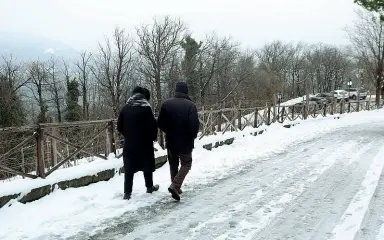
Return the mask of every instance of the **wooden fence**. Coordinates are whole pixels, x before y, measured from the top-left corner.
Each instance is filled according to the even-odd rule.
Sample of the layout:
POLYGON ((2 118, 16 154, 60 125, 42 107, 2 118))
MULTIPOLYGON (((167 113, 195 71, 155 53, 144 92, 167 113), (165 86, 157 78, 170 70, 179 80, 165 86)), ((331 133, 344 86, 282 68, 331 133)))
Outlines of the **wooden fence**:
MULTIPOLYGON (((35 126, 30 126, 0 129, 0 179, 4 179, 17 176, 32 178, 45 177, 51 174, 57 169, 70 167, 78 164, 82 161, 92 161, 96 158, 107 160, 107 156, 111 153, 115 153, 122 145, 122 138, 116 130, 116 119, 96 121, 40 124, 35 126)), ((291 106, 278 106, 247 108, 228 108, 203 110, 199 112, 200 130, 199 139, 212 134, 223 134, 229 131, 240 131, 247 127, 257 128, 277 122, 292 121, 299 119, 315 118, 319 116, 323 116, 378 109, 375 102, 367 101, 353 103, 349 102, 342 102, 329 105, 291 106)))

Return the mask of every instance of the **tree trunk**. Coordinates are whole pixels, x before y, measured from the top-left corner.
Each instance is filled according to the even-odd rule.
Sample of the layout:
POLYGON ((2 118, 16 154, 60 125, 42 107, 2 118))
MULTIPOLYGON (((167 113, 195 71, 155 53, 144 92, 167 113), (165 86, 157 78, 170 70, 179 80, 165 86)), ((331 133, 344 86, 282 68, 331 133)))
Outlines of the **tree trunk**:
POLYGON ((379 106, 380 104, 381 88, 381 79, 380 81, 381 76, 377 76, 376 87, 376 106, 379 106))
POLYGON ((58 122, 62 122, 61 110, 59 101, 57 101, 56 104, 57 111, 58 117, 58 122))
POLYGON ((160 109, 162 101, 161 83, 160 75, 160 72, 158 69, 158 73, 157 71, 155 78, 156 92, 157 103, 156 106, 156 113, 159 113, 160 111, 160 109))
POLYGON ((85 82, 84 82, 82 87, 83 93, 83 119, 85 120, 89 120, 88 111, 87 94, 87 90, 85 82))

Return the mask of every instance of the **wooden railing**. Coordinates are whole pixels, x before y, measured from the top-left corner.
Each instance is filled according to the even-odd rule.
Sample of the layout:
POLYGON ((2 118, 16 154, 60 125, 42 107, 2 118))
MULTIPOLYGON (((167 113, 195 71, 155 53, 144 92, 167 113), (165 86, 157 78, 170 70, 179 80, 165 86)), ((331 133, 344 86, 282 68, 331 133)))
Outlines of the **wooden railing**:
MULTIPOLYGON (((107 160, 108 155, 112 153, 116 154, 116 150, 122 147, 122 138, 116 129, 116 119, 80 122, 55 123, 52 118, 52 123, 41 124, 33 126, 0 129, 0 179, 18 176, 32 178, 45 177, 51 174, 57 169, 70 167, 78 164, 82 161, 92 161, 96 158, 107 160)), ((199 111, 200 129, 199 139, 212 134, 223 134, 229 131, 241 131, 248 127, 256 128, 278 122, 293 121, 299 119, 315 118, 319 116, 323 116, 378 109, 375 102, 367 101, 353 103, 349 102, 342 102, 329 105, 309 105, 308 109, 304 106, 273 106, 249 108, 228 108, 199 111)))

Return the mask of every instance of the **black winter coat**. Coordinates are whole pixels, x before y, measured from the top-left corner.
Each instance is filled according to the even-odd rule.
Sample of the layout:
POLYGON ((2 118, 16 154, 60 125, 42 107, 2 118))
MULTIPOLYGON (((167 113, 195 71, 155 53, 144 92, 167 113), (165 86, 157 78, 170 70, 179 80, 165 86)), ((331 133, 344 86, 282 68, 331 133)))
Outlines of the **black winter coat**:
POLYGON ((155 162, 153 142, 157 137, 157 125, 151 108, 148 102, 142 94, 136 94, 132 97, 131 97, 121 111, 118 120, 117 127, 118 131, 125 137, 123 153, 124 158, 128 159, 128 166, 124 166, 125 169, 130 169, 134 172, 141 171, 155 171, 155 162))
POLYGON ((176 93, 174 98, 169 99, 164 102, 161 108, 158 119, 158 125, 161 130, 166 133, 166 147, 171 151, 178 154, 187 154, 191 153, 194 147, 194 140, 197 136, 199 129, 200 123, 198 117, 197 109, 195 105, 187 95, 182 93, 176 93))

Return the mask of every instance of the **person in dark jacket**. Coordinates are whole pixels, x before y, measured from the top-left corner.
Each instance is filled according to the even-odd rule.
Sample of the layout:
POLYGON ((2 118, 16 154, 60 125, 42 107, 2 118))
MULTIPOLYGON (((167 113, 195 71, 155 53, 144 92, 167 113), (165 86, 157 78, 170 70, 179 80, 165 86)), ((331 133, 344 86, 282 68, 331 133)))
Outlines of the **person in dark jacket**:
POLYGON ((169 160, 171 179, 172 183, 168 189, 174 199, 180 201, 181 187, 184 180, 191 168, 192 162, 192 153, 194 146, 194 141, 197 136, 199 129, 199 125, 200 125, 198 117, 197 108, 188 95, 188 88, 187 84, 183 82, 177 83, 174 97, 165 101, 161 107, 158 119, 158 126, 166 135, 166 145, 168 153, 168 162, 169 160), (179 160, 181 165, 179 170, 179 160))
POLYGON ((153 185, 153 173, 155 170, 155 162, 153 141, 155 141, 157 137, 157 124, 152 111, 150 104, 149 105, 150 94, 149 90, 141 87, 136 87, 133 91, 131 97, 121 111, 118 120, 117 126, 118 130, 124 137, 124 141, 123 156, 125 177, 124 186, 124 199, 129 200, 131 197, 134 174, 139 171, 143 171, 145 180, 145 184, 147 189, 147 193, 151 193, 159 189, 159 185, 153 185))

